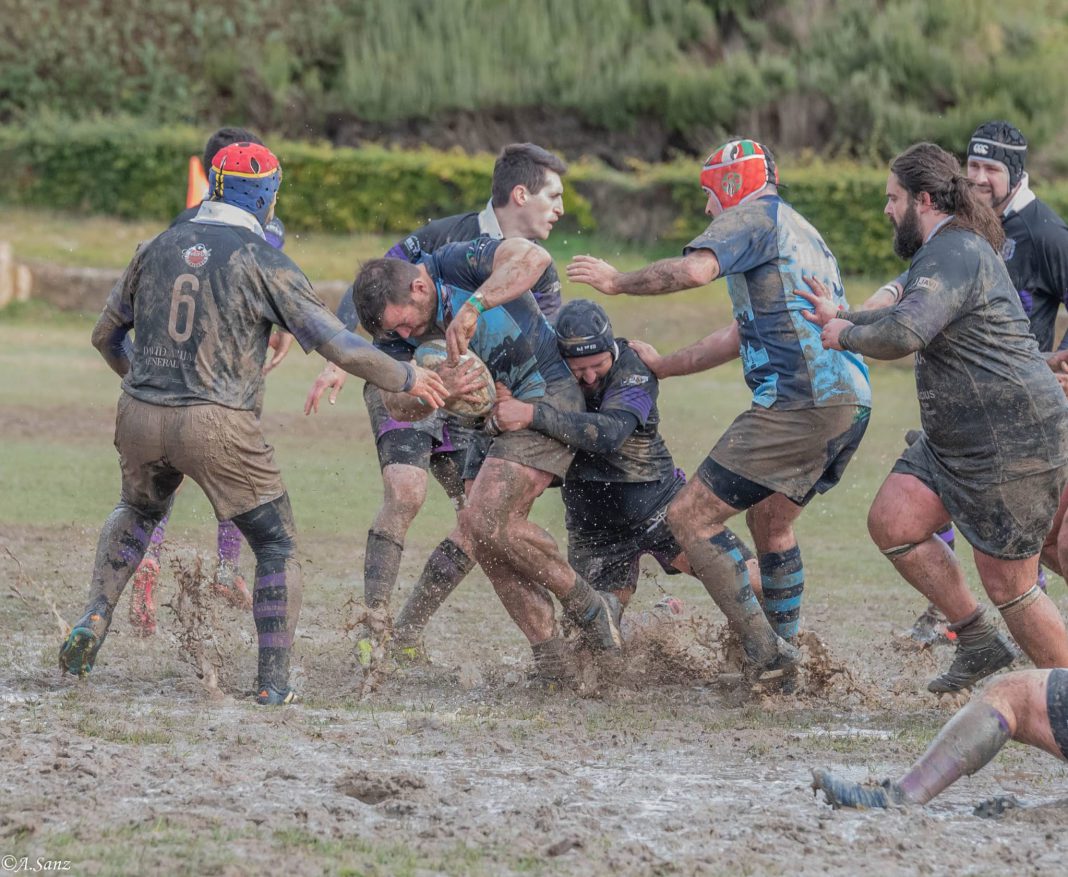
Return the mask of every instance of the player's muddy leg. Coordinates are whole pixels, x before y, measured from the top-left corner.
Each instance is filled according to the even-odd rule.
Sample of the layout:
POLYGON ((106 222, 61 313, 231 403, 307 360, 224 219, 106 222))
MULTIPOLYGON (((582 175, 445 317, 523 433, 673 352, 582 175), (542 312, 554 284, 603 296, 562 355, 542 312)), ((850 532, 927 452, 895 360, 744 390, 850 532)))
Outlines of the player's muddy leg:
POLYGON ((1063 578, 1068 572, 1068 527, 1064 526, 1065 518, 1068 511, 1068 490, 1064 490, 1049 533, 1046 538, 1041 551, 1041 562, 1063 578))
POLYGON ((1014 672, 992 683, 949 720, 921 757, 900 780, 871 787, 840 779, 823 770, 814 771, 814 788, 824 791, 827 801, 835 806, 870 808, 885 808, 893 804, 926 804, 961 777, 974 774, 993 759, 1008 740, 1012 739, 1041 748, 1062 759, 1050 725, 1046 700, 1049 671, 1014 672))
POLYGON ((420 467, 404 464, 388 464, 382 469, 383 501, 368 533, 364 565, 364 599, 367 606, 374 609, 387 607, 398 577, 406 533, 426 500, 428 473, 420 467))
POLYGON ((259 643, 257 701, 262 704, 278 705, 291 702, 295 694, 289 686, 290 655, 302 601, 301 567, 295 559, 295 529, 288 493, 279 498, 233 518, 256 555, 256 577, 253 593, 253 611, 259 643))
POLYGON ((146 552, 135 572, 132 583, 128 614, 128 619, 135 633, 143 637, 151 636, 156 632, 157 622, 157 611, 154 592, 161 576, 161 554, 165 537, 165 531, 173 505, 173 494, 164 515, 153 530, 146 552))
POLYGON ((939 498, 916 477, 893 472, 885 480, 869 511, 868 526, 872 539, 904 578, 943 611, 949 622, 948 630, 956 634, 957 644, 954 660, 948 670, 928 683, 928 690, 937 693, 955 692, 972 687, 975 683, 1012 663, 1017 654, 1005 637, 985 618, 985 614, 967 587, 958 559, 945 542, 934 534, 949 521, 949 515, 939 498))
POLYGON ((165 503, 153 509, 137 509, 123 501, 109 515, 99 536, 88 600, 83 615, 75 624, 60 651, 59 661, 62 670, 78 675, 85 675, 90 672, 109 629, 115 607, 127 583, 143 559, 155 528, 166 512, 167 507, 165 503))
POLYGON ((542 586, 556 596, 569 616, 582 628, 590 645, 601 650, 618 651, 622 642, 618 627, 619 606, 614 597, 598 593, 568 565, 551 535, 527 519, 532 503, 552 482, 552 474, 501 459, 490 457, 485 461, 472 488, 467 506, 461 514, 461 526, 472 538, 476 558, 492 581, 506 587, 514 583, 526 587, 542 586))
POLYGON ((759 561, 764 611, 777 635, 789 641, 794 641, 798 634, 800 610, 805 578, 801 555, 793 525, 803 509, 781 494, 774 494, 748 510, 746 518, 755 543, 759 561))
POLYGON ((730 627, 740 638, 747 657, 752 664, 763 667, 776 663, 784 646, 767 619, 752 590, 740 541, 723 523, 739 511, 722 502, 701 480, 695 480, 688 483, 674 499, 668 511, 668 522, 676 539, 683 548, 692 570, 725 616, 730 627))
POLYGON ((973 554, 978 572, 988 594, 994 602, 1015 640, 1038 668, 1068 667, 1068 633, 1063 619, 1055 604, 1040 588, 1036 581, 1038 562, 1037 556, 1021 560, 1000 560, 974 549, 973 554))
POLYGON ((216 565, 213 577, 213 589, 236 607, 251 608, 252 599, 246 583, 239 571, 240 552, 243 539, 237 526, 230 520, 218 521, 217 532, 217 548, 216 565))

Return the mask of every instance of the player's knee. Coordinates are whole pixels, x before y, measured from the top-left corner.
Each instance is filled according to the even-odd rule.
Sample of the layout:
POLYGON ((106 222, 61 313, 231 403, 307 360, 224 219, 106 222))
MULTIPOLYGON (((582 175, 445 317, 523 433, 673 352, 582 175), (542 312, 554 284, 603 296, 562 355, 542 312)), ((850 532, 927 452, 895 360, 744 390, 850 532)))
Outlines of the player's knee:
POLYGON ((426 473, 418 470, 416 474, 411 473, 399 474, 388 469, 383 474, 384 488, 384 511, 391 517, 403 519, 410 523, 417 515, 425 501, 427 492, 426 473))
POLYGON ((233 518, 234 522, 246 538, 256 557, 258 564, 273 562, 283 562, 292 557, 295 551, 295 531, 288 494, 284 494, 279 498, 233 518))

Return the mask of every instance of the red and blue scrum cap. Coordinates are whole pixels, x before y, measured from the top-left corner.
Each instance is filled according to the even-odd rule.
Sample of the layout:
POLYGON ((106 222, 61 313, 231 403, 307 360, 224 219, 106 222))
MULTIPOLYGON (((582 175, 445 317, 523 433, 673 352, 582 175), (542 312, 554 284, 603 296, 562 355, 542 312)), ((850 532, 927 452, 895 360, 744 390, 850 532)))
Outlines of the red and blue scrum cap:
POLYGON ((777 168, 770 150, 761 144, 749 139, 731 141, 712 152, 706 160, 701 171, 700 179, 703 190, 724 209, 734 207, 757 195, 769 184, 778 184, 779 180, 777 168))
POLYGON ((214 155, 209 176, 209 200, 232 204, 255 215, 262 225, 266 222, 267 214, 281 183, 281 167, 275 155, 264 146, 247 142, 238 142, 225 147, 214 155))

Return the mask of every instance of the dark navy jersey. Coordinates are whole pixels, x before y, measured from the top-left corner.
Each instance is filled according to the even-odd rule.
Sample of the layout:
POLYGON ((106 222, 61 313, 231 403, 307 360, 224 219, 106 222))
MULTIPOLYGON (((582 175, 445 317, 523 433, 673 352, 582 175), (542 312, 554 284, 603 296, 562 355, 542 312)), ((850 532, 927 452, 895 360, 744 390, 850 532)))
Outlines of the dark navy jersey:
POLYGON ((930 448, 941 463, 958 477, 982 483, 999 483, 1056 468, 1068 460, 1068 402, 1039 350, 1003 260, 980 235, 948 225, 924 243, 912 259, 901 300, 888 316, 920 338, 925 345, 916 355, 915 375, 922 423, 930 448))
MULTIPOLYGON (((1006 237, 1002 252, 1010 277, 1019 294, 1040 350, 1048 352, 1054 349, 1055 320, 1062 304, 1068 304, 1068 226, 1052 209, 1032 195, 1029 189, 1024 189, 1013 198, 1003 218, 1003 226, 1006 237), (1013 205, 1021 202, 1021 206, 1014 210, 1013 205)), ((1059 350, 1068 347, 1068 332, 1060 341, 1059 350)))
POLYGON ((579 450, 567 474, 562 491, 569 529, 586 531, 627 530, 640 525, 658 512, 676 491, 675 465, 665 441, 659 433, 658 380, 622 337, 616 340, 620 352, 596 394, 586 394, 586 409, 591 412, 622 411, 636 417, 636 427, 616 453, 605 455, 579 450))
POLYGON ((254 410, 263 379, 262 370, 272 325, 290 332, 306 352, 318 347, 345 328, 318 298, 304 274, 287 256, 267 243, 255 218, 241 209, 221 203, 205 203, 193 220, 178 223, 142 246, 110 294, 105 307, 118 324, 135 330, 131 368, 122 385, 127 393, 150 404, 177 406, 210 403, 243 410, 254 410))
POLYGON ((823 349, 819 329, 801 315, 810 305, 793 290, 807 288, 802 276, 815 276, 830 290, 838 306, 847 307, 837 261, 813 226, 777 195, 768 195, 726 210, 683 250, 685 254, 701 248, 714 252, 728 287, 740 333, 740 354, 747 384, 753 391, 753 403, 766 408, 799 409, 843 404, 871 406, 871 392, 867 369, 859 354, 823 349))
MULTIPOLYGON (((479 318, 475 333, 470 343, 470 350, 482 359, 495 379, 506 385, 517 399, 529 400, 544 397, 547 384, 575 381, 558 351, 555 333, 539 309, 531 293, 527 292, 515 300, 485 311, 479 318)), ((433 253, 420 255, 419 263, 425 266, 435 284, 437 295, 437 309, 434 331, 425 336, 403 339, 398 336, 376 338, 376 345, 397 358, 411 358, 415 348, 427 341, 443 337, 445 330, 455 314, 492 272, 494 255, 501 241, 483 237, 469 242, 446 244, 433 253)))
MULTIPOLYGON (((482 236, 498 240, 503 238, 491 206, 487 206, 480 214, 475 212, 455 215, 431 221, 396 244, 384 255, 388 258, 397 258, 414 263, 419 261, 424 254, 431 254, 446 244, 471 241, 482 236)), ((550 265, 530 290, 538 306, 549 322, 554 322, 561 305, 561 285, 554 265, 550 265)), ((337 314, 349 329, 354 329, 358 322, 351 287, 342 298, 337 314)))

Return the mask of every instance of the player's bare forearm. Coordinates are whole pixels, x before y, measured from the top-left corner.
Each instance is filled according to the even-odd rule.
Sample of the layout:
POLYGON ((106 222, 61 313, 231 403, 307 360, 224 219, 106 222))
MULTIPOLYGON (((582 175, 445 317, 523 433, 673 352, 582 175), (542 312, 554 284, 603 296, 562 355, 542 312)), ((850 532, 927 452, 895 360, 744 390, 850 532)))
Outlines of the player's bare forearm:
POLYGON ((719 276, 719 264, 715 254, 708 250, 696 250, 686 256, 660 260, 638 270, 617 275, 613 282, 613 292, 618 294, 639 295, 659 295, 704 286, 719 276))
MULTIPOLYGON (((925 346, 924 341, 910 329, 889 316, 867 325, 853 325, 842 331, 838 337, 842 349, 860 354, 876 359, 888 360, 897 359, 920 350, 925 346)), ((851 321, 854 315, 850 314, 851 321)))
POLYGON ((552 262, 551 255, 543 248, 529 241, 519 238, 504 240, 495 251, 492 273, 477 291, 482 299, 486 308, 496 307, 518 298, 533 287, 552 262))
POLYGON ((91 338, 92 343, 112 370, 121 377, 125 377, 132 365, 125 344, 130 326, 120 321, 110 311, 105 310, 94 327, 91 338))
POLYGON ((316 349, 322 356, 347 372, 355 375, 385 390, 402 393, 410 389, 414 378, 414 373, 411 365, 394 359, 354 333, 343 330, 316 349))
POLYGON ((688 346, 663 357, 657 371, 660 377, 680 376, 697 373, 716 367, 734 359, 740 355, 740 341, 737 321, 732 321, 729 325, 721 328, 688 346))

